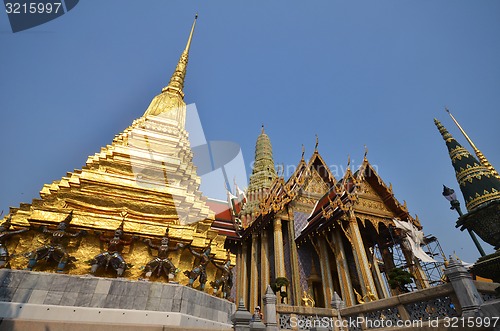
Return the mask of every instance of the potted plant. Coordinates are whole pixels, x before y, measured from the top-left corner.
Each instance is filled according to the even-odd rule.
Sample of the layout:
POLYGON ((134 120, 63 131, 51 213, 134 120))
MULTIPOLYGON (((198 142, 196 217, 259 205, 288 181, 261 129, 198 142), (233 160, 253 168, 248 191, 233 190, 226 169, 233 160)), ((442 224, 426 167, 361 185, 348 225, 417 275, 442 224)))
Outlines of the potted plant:
POLYGON ((388 272, 388 278, 389 278, 388 282, 392 290, 393 289, 398 289, 401 293, 405 293, 410 292, 406 286, 407 285, 411 283, 412 283, 413 279, 414 278, 412 274, 405 270, 401 268, 394 268, 388 272))
POLYGON ((275 293, 279 292, 281 299, 281 303, 286 303, 284 302, 287 297, 287 288, 289 284, 288 278, 284 277, 277 277, 272 287, 272 288, 275 293))

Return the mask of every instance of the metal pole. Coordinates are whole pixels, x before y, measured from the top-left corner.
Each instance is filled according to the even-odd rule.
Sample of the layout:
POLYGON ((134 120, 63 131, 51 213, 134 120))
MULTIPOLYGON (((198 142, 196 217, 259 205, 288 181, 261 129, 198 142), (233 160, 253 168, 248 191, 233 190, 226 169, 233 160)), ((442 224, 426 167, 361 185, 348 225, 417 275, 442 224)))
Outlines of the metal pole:
MULTIPOLYGON (((467 228, 468 232, 472 239, 481 256, 486 256, 486 254, 480 244, 475 234, 471 229, 467 228)), ((460 202, 457 200, 452 200, 450 203, 452 207, 450 208, 456 210, 461 218, 463 216, 463 214, 460 207, 460 202)))

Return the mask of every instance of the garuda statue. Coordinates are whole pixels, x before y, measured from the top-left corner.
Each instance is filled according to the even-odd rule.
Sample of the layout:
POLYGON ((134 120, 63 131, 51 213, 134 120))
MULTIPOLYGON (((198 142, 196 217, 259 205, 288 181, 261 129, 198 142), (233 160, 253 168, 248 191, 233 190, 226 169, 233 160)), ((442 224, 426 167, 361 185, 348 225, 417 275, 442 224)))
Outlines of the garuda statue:
POLYGON ((159 245, 153 244, 151 239, 145 239, 144 241, 150 248, 158 251, 157 257, 148 263, 145 268, 145 278, 148 280, 154 273, 158 278, 164 273, 168 277, 168 281, 173 281, 177 269, 168 257, 168 253, 171 251, 176 251, 179 249, 184 247, 183 243, 179 243, 173 248, 169 248, 169 229, 167 228, 163 237, 159 245))
POLYGON ((198 252, 193 250, 191 246, 187 246, 190 251, 193 255, 199 259, 198 265, 189 271, 187 270, 183 272, 189 279, 188 287, 192 287, 196 279, 198 279, 200 284, 200 290, 202 291, 204 290, 207 279, 206 266, 212 261, 212 257, 210 256, 211 252, 211 247, 212 239, 207 246, 202 252, 198 252))
POLYGON ((91 267, 90 273, 95 274, 99 268, 104 268, 106 271, 110 265, 116 272, 118 277, 122 277, 124 272, 127 268, 127 264, 122 256, 122 252, 125 246, 131 244, 135 238, 134 236, 129 240, 123 240, 123 230, 124 222, 122 221, 121 225, 115 230, 113 238, 108 238, 101 234, 99 238, 101 242, 105 242, 108 246, 107 251, 99 254, 90 261, 91 267))
POLYGON ((217 269, 221 270, 221 274, 220 277, 210 283, 214 290, 214 295, 216 295, 221 287, 223 299, 227 299, 230 295, 231 289, 233 285, 232 274, 231 275, 232 269, 230 257, 230 252, 231 251, 227 250, 227 257, 225 261, 222 265, 217 264, 212 261, 212 262, 217 269))
POLYGON ((9 267, 9 263, 10 257, 7 247, 6 243, 9 238, 14 235, 22 233, 30 230, 26 228, 18 230, 10 230, 11 224, 11 216, 10 214, 6 221, 0 225, 0 268, 4 268, 9 267))
POLYGON ((66 248, 67 244, 67 238, 73 238, 82 235, 86 235, 85 229, 75 233, 67 232, 66 230, 69 226, 74 212, 70 212, 68 216, 61 222, 60 222, 55 230, 51 230, 44 226, 39 229, 44 233, 51 236, 50 243, 39 248, 29 253, 28 256, 29 260, 27 268, 28 270, 32 270, 35 265, 40 261, 43 260, 47 262, 54 261, 58 263, 56 271, 59 273, 63 272, 68 262, 75 259, 69 255, 66 248))

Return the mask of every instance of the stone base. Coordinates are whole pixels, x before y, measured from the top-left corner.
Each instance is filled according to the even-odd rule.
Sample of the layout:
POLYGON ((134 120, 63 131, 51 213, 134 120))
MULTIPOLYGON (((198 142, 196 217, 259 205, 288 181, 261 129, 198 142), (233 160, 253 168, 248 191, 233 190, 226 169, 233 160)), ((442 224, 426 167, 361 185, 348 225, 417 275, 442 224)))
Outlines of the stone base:
POLYGON ((154 326, 177 326, 186 328, 221 329, 231 329, 231 317, 235 310, 235 304, 188 287, 176 284, 125 280, 125 279, 98 278, 90 276, 75 276, 47 273, 2 269, 0 273, 0 319, 20 321, 44 321, 56 323, 112 324, 154 326))
POLYGON ((471 270, 474 274, 484 278, 491 279, 495 282, 500 282, 500 250, 497 250, 496 252, 485 256, 478 259, 474 265, 471 270))

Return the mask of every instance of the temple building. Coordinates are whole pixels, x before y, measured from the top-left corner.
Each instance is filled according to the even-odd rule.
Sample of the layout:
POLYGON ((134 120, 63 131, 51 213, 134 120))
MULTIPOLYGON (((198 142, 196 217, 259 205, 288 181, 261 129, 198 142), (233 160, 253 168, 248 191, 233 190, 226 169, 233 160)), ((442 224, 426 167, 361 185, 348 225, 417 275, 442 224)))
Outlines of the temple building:
POLYGON ((401 203, 395 198, 391 185, 386 185, 368 160, 366 153, 361 167, 353 173, 348 164, 348 169, 342 178, 335 178, 318 150, 318 140, 310 159, 306 161, 303 152, 293 174, 287 179, 276 174, 270 139, 263 129, 256 142, 255 160, 246 197, 240 216, 244 228, 241 232, 241 242, 237 251, 237 297, 242 298, 250 310, 261 305, 268 284, 273 285, 281 302, 295 306, 329 307, 335 292, 348 306, 389 297, 401 293, 401 289, 388 287, 390 271, 396 268, 406 269, 414 276, 414 289, 424 289, 430 286, 429 275, 422 267, 422 261, 430 263, 437 262, 420 250, 420 246, 426 243, 411 237, 410 233, 422 234, 420 221, 409 214, 406 203, 401 203))

